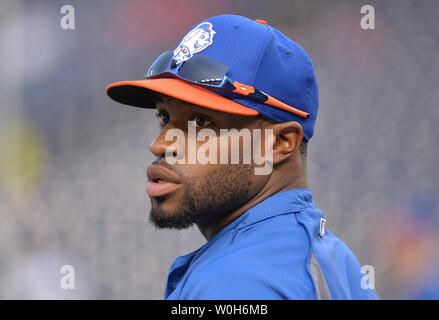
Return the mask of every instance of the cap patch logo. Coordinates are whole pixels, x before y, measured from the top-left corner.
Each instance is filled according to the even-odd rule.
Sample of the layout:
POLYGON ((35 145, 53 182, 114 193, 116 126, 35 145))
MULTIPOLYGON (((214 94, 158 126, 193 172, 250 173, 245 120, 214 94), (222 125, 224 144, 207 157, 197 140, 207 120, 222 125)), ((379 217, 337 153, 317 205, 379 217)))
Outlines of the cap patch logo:
POLYGON ((179 64, 191 58, 194 54, 199 52, 205 49, 213 43, 213 37, 216 32, 214 31, 211 22, 204 22, 200 24, 186 35, 174 51, 174 55, 173 59, 174 63, 179 64))

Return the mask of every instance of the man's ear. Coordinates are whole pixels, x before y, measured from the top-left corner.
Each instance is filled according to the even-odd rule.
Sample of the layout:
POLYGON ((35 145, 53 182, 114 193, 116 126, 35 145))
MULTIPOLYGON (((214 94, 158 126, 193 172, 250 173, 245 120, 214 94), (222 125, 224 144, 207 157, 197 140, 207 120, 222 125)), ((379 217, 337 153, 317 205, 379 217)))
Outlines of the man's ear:
POLYGON ((282 162, 291 157, 299 148, 301 142, 303 138, 303 128, 298 122, 294 121, 289 121, 291 122, 279 123, 272 125, 273 133, 273 164, 277 164, 282 162))

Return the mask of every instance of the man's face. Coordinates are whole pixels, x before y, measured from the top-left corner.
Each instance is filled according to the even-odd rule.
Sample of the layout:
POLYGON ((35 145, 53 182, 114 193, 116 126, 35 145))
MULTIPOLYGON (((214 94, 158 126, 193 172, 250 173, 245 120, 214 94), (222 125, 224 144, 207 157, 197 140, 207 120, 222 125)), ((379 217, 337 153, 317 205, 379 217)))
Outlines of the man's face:
MULTIPOLYGON (((147 191, 151 199, 151 205, 150 220, 159 228, 186 228, 195 223, 201 226, 207 226, 222 220, 228 215, 241 207, 256 195, 266 183, 268 176, 254 176, 254 164, 233 164, 229 162, 225 164, 217 163, 200 164, 198 158, 193 165, 188 161, 189 153, 197 150, 206 142, 188 137, 188 121, 194 121, 197 133, 202 129, 207 128, 212 129, 217 134, 209 139, 215 139, 218 147, 217 154, 220 154, 220 129, 235 129, 240 130, 244 128, 252 129, 259 128, 260 122, 254 117, 238 116, 193 105, 179 100, 164 96, 162 102, 157 103, 157 114, 161 129, 159 136, 150 146, 151 152, 157 157, 147 172, 149 181, 147 191), (177 129, 184 133, 186 139, 183 154, 178 155, 186 161, 179 163, 169 164, 166 155, 168 148, 174 141, 165 141, 166 133, 173 129, 177 129), (189 148, 190 143, 197 147, 194 151, 189 148)), ((243 160, 243 154, 250 152, 241 145, 239 159, 243 160)))

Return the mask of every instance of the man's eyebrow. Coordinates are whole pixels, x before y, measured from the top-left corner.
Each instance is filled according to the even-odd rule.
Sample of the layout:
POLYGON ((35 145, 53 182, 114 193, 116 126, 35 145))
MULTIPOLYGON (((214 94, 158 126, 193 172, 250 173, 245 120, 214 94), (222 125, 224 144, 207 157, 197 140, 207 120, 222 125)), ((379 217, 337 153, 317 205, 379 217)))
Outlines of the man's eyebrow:
POLYGON ((157 101, 155 105, 156 109, 164 109, 165 103, 164 103, 160 101, 157 101))

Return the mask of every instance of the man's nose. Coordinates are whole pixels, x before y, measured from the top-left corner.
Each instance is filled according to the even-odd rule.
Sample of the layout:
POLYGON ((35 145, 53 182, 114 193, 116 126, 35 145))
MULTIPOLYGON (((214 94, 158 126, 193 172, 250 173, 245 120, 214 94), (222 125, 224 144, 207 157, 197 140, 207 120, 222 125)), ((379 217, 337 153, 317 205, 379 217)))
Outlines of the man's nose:
POLYGON ((162 130, 159 136, 150 144, 149 149, 157 158, 162 158, 168 156, 175 157, 177 156, 177 152, 176 148, 170 146, 171 143, 172 145, 172 141, 166 141, 165 137, 168 130, 162 130))
POLYGON ((155 141, 150 144, 149 149, 155 156, 159 158, 164 156, 166 151, 166 147, 164 144, 159 142, 157 138, 155 141))
POLYGON ((162 133, 150 144, 149 149, 157 158, 160 158, 165 156, 167 148, 168 147, 166 142, 164 138, 165 136, 162 131, 162 133))

